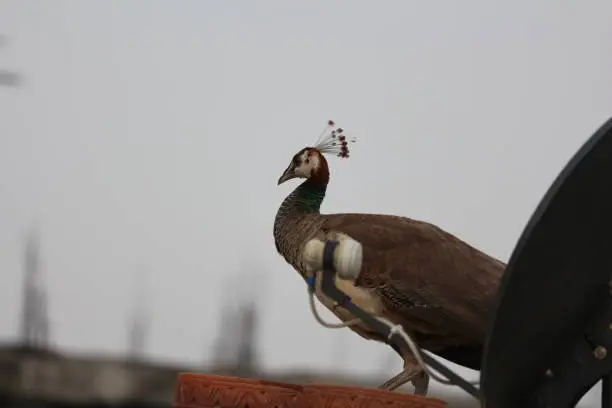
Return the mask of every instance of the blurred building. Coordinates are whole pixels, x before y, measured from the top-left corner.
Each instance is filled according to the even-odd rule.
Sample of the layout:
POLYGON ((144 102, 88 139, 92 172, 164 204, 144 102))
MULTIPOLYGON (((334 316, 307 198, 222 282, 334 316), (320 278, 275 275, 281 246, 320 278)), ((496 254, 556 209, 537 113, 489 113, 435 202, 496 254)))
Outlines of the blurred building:
POLYGON ((175 367, 167 367, 138 363, 132 361, 103 357, 68 357, 55 353, 23 347, 0 347, 0 407, 24 407, 23 403, 36 401, 39 406, 53 405, 60 406, 89 406, 93 405, 108 406, 166 406, 171 402, 176 376, 180 370, 175 367))

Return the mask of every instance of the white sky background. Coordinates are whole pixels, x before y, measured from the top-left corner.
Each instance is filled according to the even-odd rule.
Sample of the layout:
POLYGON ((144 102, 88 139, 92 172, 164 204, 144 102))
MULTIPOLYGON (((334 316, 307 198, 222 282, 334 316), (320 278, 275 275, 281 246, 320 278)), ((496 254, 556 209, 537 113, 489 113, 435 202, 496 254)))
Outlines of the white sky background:
POLYGON ((1 0, 0 31, 8 40, 0 50, 0 67, 21 71, 26 83, 20 89, 0 88, 0 338, 14 339, 18 327, 23 236, 29 225, 38 221, 43 242, 44 271, 49 293, 53 340, 62 349, 122 354, 126 349, 126 321, 134 274, 146 270, 153 317, 148 353, 153 359, 198 364, 210 358, 206 351, 214 341, 227 278, 239 273, 249 283, 255 273, 261 273, 263 325, 259 340, 265 365, 273 369, 304 367, 329 370, 340 361, 345 372, 394 374, 400 367, 399 359, 385 369, 389 353, 383 345, 365 341, 351 332, 321 329, 309 314, 303 282, 275 251, 271 228, 278 205, 298 182, 277 187, 275 182, 296 151, 314 142, 328 119, 333 119, 359 140, 349 161, 330 159, 332 179, 322 211, 395 213, 433 222, 505 262, 535 206, 571 155, 612 113, 611 2, 607 1, 367 1, 64 1, 1 0))

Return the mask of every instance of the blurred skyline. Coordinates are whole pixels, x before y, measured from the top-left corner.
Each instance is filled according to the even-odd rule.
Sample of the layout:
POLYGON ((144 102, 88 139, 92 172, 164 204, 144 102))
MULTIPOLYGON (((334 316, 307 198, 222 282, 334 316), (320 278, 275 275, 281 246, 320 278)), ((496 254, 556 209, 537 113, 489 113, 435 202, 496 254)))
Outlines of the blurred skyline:
MULTIPOLYGON (((611 2, 605 1, 484 2, 346 1, 288 3, 281 1, 65 1, 3 0, 0 4, 0 67, 24 77, 20 87, 0 87, 0 311, 0 341, 17 339, 20 315, 23 238, 32 225, 39 228, 53 342, 60 349, 113 354, 127 354, 127 317, 133 307, 133 276, 145 270, 150 319, 146 354, 150 359, 199 365, 215 342, 230 277, 236 286, 257 287, 261 324, 258 341, 263 366, 272 369, 300 367, 378 375, 392 351, 384 345, 364 340, 347 330, 331 331, 318 326, 308 309, 304 283, 275 251, 271 227, 279 204, 298 182, 276 187, 276 180, 296 151, 314 142, 329 118, 359 139, 349 160, 330 159, 331 181, 322 211, 391 213, 429 221, 505 262, 542 195, 574 152, 612 113, 612 55, 609 51, 611 2), (345 354, 341 368, 336 354, 340 344, 345 354)), ((399 357, 387 373, 394 374, 402 366, 399 357)))

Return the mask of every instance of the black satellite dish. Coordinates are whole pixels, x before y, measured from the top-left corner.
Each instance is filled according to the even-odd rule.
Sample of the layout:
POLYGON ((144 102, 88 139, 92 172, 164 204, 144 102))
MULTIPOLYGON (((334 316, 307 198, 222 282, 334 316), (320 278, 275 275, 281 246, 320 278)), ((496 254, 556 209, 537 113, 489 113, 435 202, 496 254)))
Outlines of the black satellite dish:
MULTIPOLYGON (((566 166, 545 195, 526 227, 512 255, 499 288, 496 309, 486 342, 481 373, 481 389, 476 388, 431 356, 423 354, 424 363, 482 402, 483 408, 573 408, 585 393, 602 378, 602 407, 612 408, 612 180, 612 118, 583 145, 566 166)), ((322 257, 324 273, 322 291, 388 339, 390 343, 403 342, 390 328, 351 302, 349 297, 335 287, 333 255, 338 242, 327 240, 322 257)))
POLYGON ((607 376, 612 370, 612 301, 610 281, 612 273, 612 140, 612 118, 588 140, 569 162, 545 195, 526 227, 511 257, 499 290, 497 310, 493 319, 485 349, 481 380, 483 408, 558 408, 573 407, 590 388, 603 378, 603 406, 610 406, 610 381, 607 376))

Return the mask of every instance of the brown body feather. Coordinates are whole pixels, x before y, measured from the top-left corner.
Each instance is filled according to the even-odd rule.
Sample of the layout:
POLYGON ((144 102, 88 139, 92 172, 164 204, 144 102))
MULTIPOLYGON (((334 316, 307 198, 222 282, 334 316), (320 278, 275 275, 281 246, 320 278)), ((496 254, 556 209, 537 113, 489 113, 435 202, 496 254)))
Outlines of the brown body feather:
POLYGON ((475 346, 483 343, 493 302, 505 264, 470 246, 458 238, 429 223, 402 217, 372 214, 332 214, 320 216, 325 220, 321 228, 323 232, 342 232, 363 244, 363 265, 356 286, 373 290, 382 301, 386 315, 414 335, 418 343, 426 349, 435 352, 450 346, 475 346))
MULTIPOLYGON (((479 370, 482 349, 494 299, 505 265, 501 262, 472 247, 455 236, 429 223, 398 216, 374 214, 319 214, 319 208, 324 197, 329 177, 325 174, 305 181, 288 196, 279 209, 274 223, 274 237, 278 252, 304 277, 308 272, 301 254, 305 245, 312 238, 328 238, 342 232, 363 244, 363 265, 358 279, 349 288, 364 294, 364 304, 371 304, 373 309, 379 308, 379 314, 404 327, 415 339, 420 346, 453 362, 479 370)), ((352 330, 369 339, 384 341, 378 334, 363 326, 351 326, 352 330)), ((341 308, 334 309, 332 304, 319 297, 334 314, 344 321, 353 317, 341 308)), ((403 356, 407 351, 395 350, 403 356)), ((328 172, 326 163, 322 171, 328 172)))

